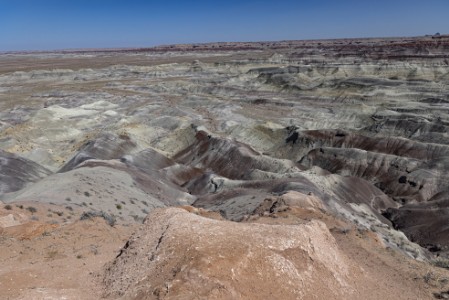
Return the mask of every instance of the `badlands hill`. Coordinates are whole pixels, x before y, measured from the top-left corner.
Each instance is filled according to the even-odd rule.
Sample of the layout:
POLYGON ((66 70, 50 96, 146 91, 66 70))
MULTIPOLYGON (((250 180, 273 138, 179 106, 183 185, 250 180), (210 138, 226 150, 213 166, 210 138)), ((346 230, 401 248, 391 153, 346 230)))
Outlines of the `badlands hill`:
POLYGON ((411 38, 360 39, 176 45, 142 49, 76 51, 0 54, 0 67, 0 293, 10 299, 264 299, 432 299, 449 297, 449 231, 449 36, 411 38))

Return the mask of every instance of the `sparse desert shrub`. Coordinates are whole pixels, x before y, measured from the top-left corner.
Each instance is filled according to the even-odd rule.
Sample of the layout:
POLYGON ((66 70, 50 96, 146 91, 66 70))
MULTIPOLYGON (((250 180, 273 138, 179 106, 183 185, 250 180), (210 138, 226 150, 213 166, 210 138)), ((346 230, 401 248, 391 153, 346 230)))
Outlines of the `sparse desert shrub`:
POLYGON ((449 259, 439 257, 433 260, 432 261, 433 264, 438 267, 443 268, 449 269, 449 259))
POLYGON ((351 228, 349 227, 334 227, 330 229, 333 233, 334 232, 346 235, 347 234, 351 231, 351 228))
POLYGON ((37 212, 37 209, 34 207, 30 207, 32 206, 26 208, 29 212, 33 213, 37 212))
POLYGON ((94 255, 98 255, 99 253, 98 246, 94 245, 90 245, 90 250, 94 255))
POLYGON ((123 209, 121 208, 123 207, 119 204, 116 204, 116 208, 119 210, 123 209))
POLYGON ((427 284, 434 279, 434 275, 432 271, 431 273, 430 271, 426 273, 423 277, 423 279, 427 284))
POLYGON ((46 258, 51 259, 55 258, 58 254, 58 251, 56 250, 52 250, 48 252, 46 258))
POLYGON ((90 193, 87 191, 85 191, 84 194, 86 197, 90 197, 90 193))
POLYGON ((100 217, 104 219, 111 227, 115 225, 116 221, 116 219, 113 215, 109 215, 108 213, 101 211, 102 212, 96 211, 88 211, 90 212, 85 212, 81 215, 80 220, 84 220, 91 219, 96 217, 100 217))
POLYGON ((17 205, 15 206, 21 209, 23 209, 23 205, 17 205))
POLYGON ((12 210, 12 206, 8 204, 9 205, 5 205, 4 208, 4 209, 8 210, 12 210))
POLYGON ((132 218, 133 216, 134 221, 137 222, 141 222, 145 219, 141 217, 140 217, 137 215, 131 215, 132 218))
POLYGON ((443 291, 441 292, 434 292, 433 294, 435 299, 448 299, 449 297, 449 291, 443 291))

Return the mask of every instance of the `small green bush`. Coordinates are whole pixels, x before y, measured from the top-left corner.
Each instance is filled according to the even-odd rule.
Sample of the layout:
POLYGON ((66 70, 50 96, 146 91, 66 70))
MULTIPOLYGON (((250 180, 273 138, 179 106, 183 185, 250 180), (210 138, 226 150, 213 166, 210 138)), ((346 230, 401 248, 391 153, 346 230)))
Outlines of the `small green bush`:
POLYGON ((116 222, 116 218, 112 215, 110 215, 102 211, 101 212, 97 211, 88 211, 90 212, 85 212, 81 215, 80 220, 84 220, 91 219, 96 217, 100 217, 102 218, 112 227, 114 226, 116 222))
POLYGON ((32 206, 26 208, 28 211, 32 213, 36 213, 37 211, 38 210, 34 207, 30 207, 32 206))

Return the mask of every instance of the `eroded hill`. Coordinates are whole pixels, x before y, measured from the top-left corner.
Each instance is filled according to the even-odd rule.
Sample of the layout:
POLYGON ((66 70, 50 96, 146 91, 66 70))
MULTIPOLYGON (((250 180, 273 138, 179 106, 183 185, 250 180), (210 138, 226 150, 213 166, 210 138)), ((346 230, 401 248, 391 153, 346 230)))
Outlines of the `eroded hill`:
MULTIPOLYGON (((169 297, 246 298, 276 297, 286 299, 336 296, 342 299, 378 298, 393 295, 399 299, 443 297, 448 289, 446 271, 433 265, 446 266, 449 243, 447 232, 449 165, 449 40, 446 36, 416 38, 302 41, 270 43, 237 43, 197 45, 178 45, 148 49, 0 55, 0 186, 2 238, 11 250, 23 246, 24 233, 31 249, 62 238, 61 232, 72 233, 83 241, 82 224, 99 216, 114 226, 99 227, 115 238, 101 240, 101 245, 119 245, 146 218, 145 222, 121 251, 116 247, 117 259, 103 272, 101 267, 115 258, 111 250, 91 272, 77 274, 81 278, 95 278, 90 288, 105 297, 146 298, 169 297), (168 233, 169 242, 157 228, 174 223, 168 233), (184 206, 202 217, 166 207, 184 206), (214 254, 222 247, 231 247, 223 257, 214 254), (393 281, 388 289, 380 291, 375 288, 393 281), (317 240, 316 252, 308 249, 317 240), (183 250, 196 248, 192 256, 183 250), (335 253, 329 258, 323 248, 335 253), (223 267, 215 270, 207 264, 223 267)), ((2 260, 10 265, 0 275, 13 281, 26 273, 22 249, 17 255, 7 250, 2 260), (24 274, 13 277, 13 265, 24 266, 24 274)), ((39 281, 46 295, 62 293, 78 298, 77 289, 61 282, 61 289, 39 281)), ((19 291, 8 285, 10 297, 38 297, 35 286, 25 285, 19 291)), ((39 262, 45 253, 30 250, 39 262)), ((52 260, 64 260, 67 256, 51 255, 52 260)), ((90 260, 88 252, 79 258, 90 260)), ((65 245, 59 251, 70 251, 65 245)))

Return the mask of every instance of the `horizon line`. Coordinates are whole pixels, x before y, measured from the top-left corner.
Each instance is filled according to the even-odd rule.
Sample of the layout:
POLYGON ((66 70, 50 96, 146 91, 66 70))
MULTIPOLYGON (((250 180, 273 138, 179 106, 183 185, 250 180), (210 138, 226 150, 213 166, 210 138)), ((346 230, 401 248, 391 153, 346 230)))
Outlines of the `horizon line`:
POLYGON ((249 44, 266 43, 295 42, 327 41, 348 40, 392 39, 411 38, 437 37, 444 38, 449 37, 449 34, 434 33, 436 34, 416 35, 392 36, 382 36, 360 37, 345 37, 323 38, 292 39, 282 40, 270 40, 248 41, 220 41, 198 42, 178 43, 164 44, 160 44, 149 46, 136 46, 114 47, 108 47, 100 48, 96 47, 76 48, 58 48, 42 50, 36 49, 26 49, 10 50, 4 51, 0 50, 0 54, 37 54, 41 53, 86 52, 103 52, 126 51, 141 50, 148 49, 148 50, 152 49, 157 50, 157 48, 163 48, 177 46, 200 45, 223 44, 230 44, 245 43, 249 44))

